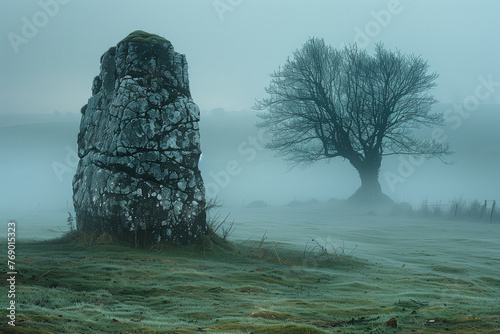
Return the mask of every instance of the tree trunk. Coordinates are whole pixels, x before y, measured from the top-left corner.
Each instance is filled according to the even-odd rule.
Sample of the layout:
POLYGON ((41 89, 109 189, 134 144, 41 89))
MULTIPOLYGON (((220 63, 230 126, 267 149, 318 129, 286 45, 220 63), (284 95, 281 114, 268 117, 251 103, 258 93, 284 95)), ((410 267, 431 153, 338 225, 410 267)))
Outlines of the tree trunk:
POLYGON ((382 193, 381 187, 378 178, 379 178, 380 162, 372 162, 370 163, 365 161, 361 163, 352 164, 358 171, 361 181, 361 186, 348 200, 352 202, 362 204, 380 204, 391 203, 392 201, 389 197, 382 193))

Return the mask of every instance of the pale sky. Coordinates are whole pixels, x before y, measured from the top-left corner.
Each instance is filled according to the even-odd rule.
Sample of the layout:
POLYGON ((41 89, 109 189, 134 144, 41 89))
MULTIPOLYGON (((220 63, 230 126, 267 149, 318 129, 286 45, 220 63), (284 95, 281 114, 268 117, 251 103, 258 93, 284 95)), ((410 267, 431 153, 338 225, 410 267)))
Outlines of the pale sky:
MULTIPOLYGON (((314 1, 282 0, 152 0, 141 1, 123 0, 0 0, 1 53, 0 114, 25 113, 78 112, 90 96, 92 79, 99 73, 99 58, 108 48, 115 45, 132 31, 139 29, 158 34, 170 40, 176 50, 188 58, 192 97, 202 110, 221 108, 228 110, 249 110, 256 100, 264 97, 264 89, 269 83, 269 74, 283 64, 287 58, 310 37, 323 37, 328 44, 336 47, 355 42, 371 51, 375 42, 384 42, 388 48, 421 55, 440 76, 434 94, 439 101, 445 103, 460 103, 475 91, 481 76, 495 82, 500 82, 500 70, 498 64, 500 57, 499 29, 500 1, 486 0, 473 1, 455 0, 395 0, 373 1, 319 0, 314 1)), ((491 94, 483 103, 500 103, 499 85, 495 94, 491 94)))

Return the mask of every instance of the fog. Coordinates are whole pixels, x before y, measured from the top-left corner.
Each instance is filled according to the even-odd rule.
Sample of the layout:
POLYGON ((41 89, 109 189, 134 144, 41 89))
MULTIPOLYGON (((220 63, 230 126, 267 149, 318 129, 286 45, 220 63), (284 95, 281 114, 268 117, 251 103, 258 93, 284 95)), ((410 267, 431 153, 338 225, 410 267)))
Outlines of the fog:
MULTIPOLYGON (((379 176, 383 192, 393 199, 418 204, 423 200, 446 203, 455 198, 486 200, 498 199, 500 156, 500 133, 496 130, 500 124, 500 81, 498 31, 498 15, 500 3, 489 1, 322 1, 309 2, 301 1, 82 1, 42 1, 1 2, 2 20, 0 116, 0 210, 5 214, 23 211, 71 210, 71 181, 76 168, 76 142, 80 118, 79 110, 90 98, 92 80, 99 72, 99 60, 102 54, 132 31, 139 29, 158 34, 171 41, 177 51, 187 55, 192 98, 202 111, 200 124, 203 155, 200 164, 208 196, 216 196, 227 206, 240 206, 258 199, 276 206, 292 201, 340 199, 349 197, 361 185, 356 170, 342 159, 320 162, 305 168, 293 168, 271 152, 263 148, 261 135, 255 126, 257 118, 251 108, 257 100, 265 96, 264 88, 269 84, 269 74, 283 65, 287 58, 310 37, 320 37, 335 48, 354 42, 371 52, 375 42, 382 42, 390 49, 422 56, 439 76, 433 93, 440 102, 434 109, 446 114, 443 132, 455 153, 445 164, 438 160, 424 162, 395 157, 384 159, 379 176)), ((423 129, 418 133, 423 139, 431 136, 432 129, 423 129)))
MULTIPOLYGON (((202 157, 199 165, 203 176, 208 197, 216 197, 228 206, 241 206, 260 199, 272 205, 284 205, 294 200, 305 201, 316 199, 322 201, 347 198, 354 193, 360 184, 358 173, 349 163, 341 159, 319 162, 310 166, 294 168, 263 147, 262 135, 254 125, 258 121, 254 111, 226 111, 218 109, 202 112, 201 119, 202 157)), ((1 202, 0 209, 5 213, 24 211, 34 212, 58 209, 71 209, 72 203, 71 181, 77 166, 76 141, 80 118, 78 114, 55 113, 51 114, 0 115, 2 126, 0 134, 0 153, 2 157, 1 202)), ((498 172, 500 151, 500 134, 496 129, 500 121, 497 105, 485 105, 455 130, 450 126, 444 128, 455 153, 444 163, 438 160, 420 161, 394 157, 384 159, 380 174, 380 182, 385 193, 396 201, 405 201, 418 206, 424 199, 445 204, 454 199, 480 200, 497 198, 500 181, 498 172)), ((440 105, 435 108, 449 109, 450 105, 440 105)), ((423 132, 422 136, 428 135, 429 130, 423 132)))

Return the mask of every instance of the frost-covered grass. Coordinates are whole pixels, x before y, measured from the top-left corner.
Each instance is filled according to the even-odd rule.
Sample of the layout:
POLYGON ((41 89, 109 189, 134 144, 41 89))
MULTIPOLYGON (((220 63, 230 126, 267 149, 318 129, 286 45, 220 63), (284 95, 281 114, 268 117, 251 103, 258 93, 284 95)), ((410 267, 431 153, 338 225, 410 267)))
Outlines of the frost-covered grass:
MULTIPOLYGON (((203 332, 226 333, 380 333, 409 332, 496 333, 500 328, 499 292, 500 282, 498 275, 500 263, 493 250, 478 252, 472 242, 475 236, 463 237, 459 260, 439 252, 439 244, 426 245, 421 239, 421 248, 402 240, 394 240, 395 247, 401 242, 409 246, 394 255, 394 248, 374 247, 370 254, 365 253, 367 239, 359 238, 361 246, 352 254, 347 253, 355 247, 351 240, 345 242, 346 251, 335 257, 331 247, 342 247, 327 239, 304 240, 303 248, 271 241, 266 235, 235 242, 236 248, 216 242, 209 250, 199 246, 145 250, 111 244, 92 244, 78 240, 75 234, 53 241, 18 243, 17 326, 12 333, 188 333, 203 332), (399 329, 395 330, 383 325, 391 318, 397 318, 399 329)), ((441 226, 427 233, 443 233, 442 229, 456 229, 457 226, 441 226)), ((419 227, 418 223, 401 222, 411 230, 419 227)), ((443 247, 453 247, 451 241, 443 235, 443 247)), ((402 236, 401 232, 388 231, 388 237, 402 236)), ((358 227, 362 231, 368 227, 362 221, 358 227)), ((371 239, 381 238, 372 232, 371 239)))
MULTIPOLYGON (((17 245, 17 328, 0 327, 0 331, 8 329, 15 333, 209 333, 425 333, 497 333, 500 329, 500 224, 415 216, 393 216, 371 209, 343 208, 326 202, 294 207, 231 208, 234 230, 230 237, 232 245, 218 238, 190 247, 167 247, 145 250, 111 243, 101 244, 94 240, 80 240, 74 234, 58 240, 30 242, 22 240, 36 235, 24 219, 38 217, 40 234, 48 237, 48 230, 58 232, 58 228, 47 223, 59 220, 61 229, 66 225, 66 214, 52 215, 44 222, 43 214, 17 217, 21 240, 17 245), (393 317, 397 319, 398 329, 386 327, 384 323, 393 317)), ((0 297, 3 305, 6 294, 0 297)))

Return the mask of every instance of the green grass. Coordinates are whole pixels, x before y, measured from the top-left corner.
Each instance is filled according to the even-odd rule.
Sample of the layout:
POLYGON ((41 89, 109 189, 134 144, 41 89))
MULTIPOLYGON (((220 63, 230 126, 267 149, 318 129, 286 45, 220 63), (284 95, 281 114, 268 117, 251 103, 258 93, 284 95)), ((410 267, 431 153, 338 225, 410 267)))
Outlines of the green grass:
POLYGON ((123 39, 121 42, 128 42, 145 43, 149 43, 154 40, 161 42, 165 42, 170 43, 168 40, 162 37, 155 34, 148 33, 144 31, 140 30, 136 30, 123 39))
MULTIPOLYGON (((286 246, 249 241, 245 245, 232 245, 215 236, 191 247, 159 247, 147 250, 116 244, 99 244, 80 239, 77 234, 71 234, 60 239, 43 242, 22 242, 17 245, 17 326, 13 328, 3 326, 0 331, 15 333, 256 333, 394 333, 399 332, 436 333, 440 332, 461 333, 496 333, 500 327, 496 300, 487 297, 486 284, 478 289, 463 281, 446 278, 455 272, 446 266, 435 266, 435 272, 420 274, 399 267, 370 263, 359 258, 345 257, 313 261, 286 246), (397 318, 399 329, 393 329, 383 325, 391 318, 397 318), (440 294, 443 285, 453 286, 453 294, 440 294)), ((498 280, 483 280, 494 288, 498 286, 498 280)))

